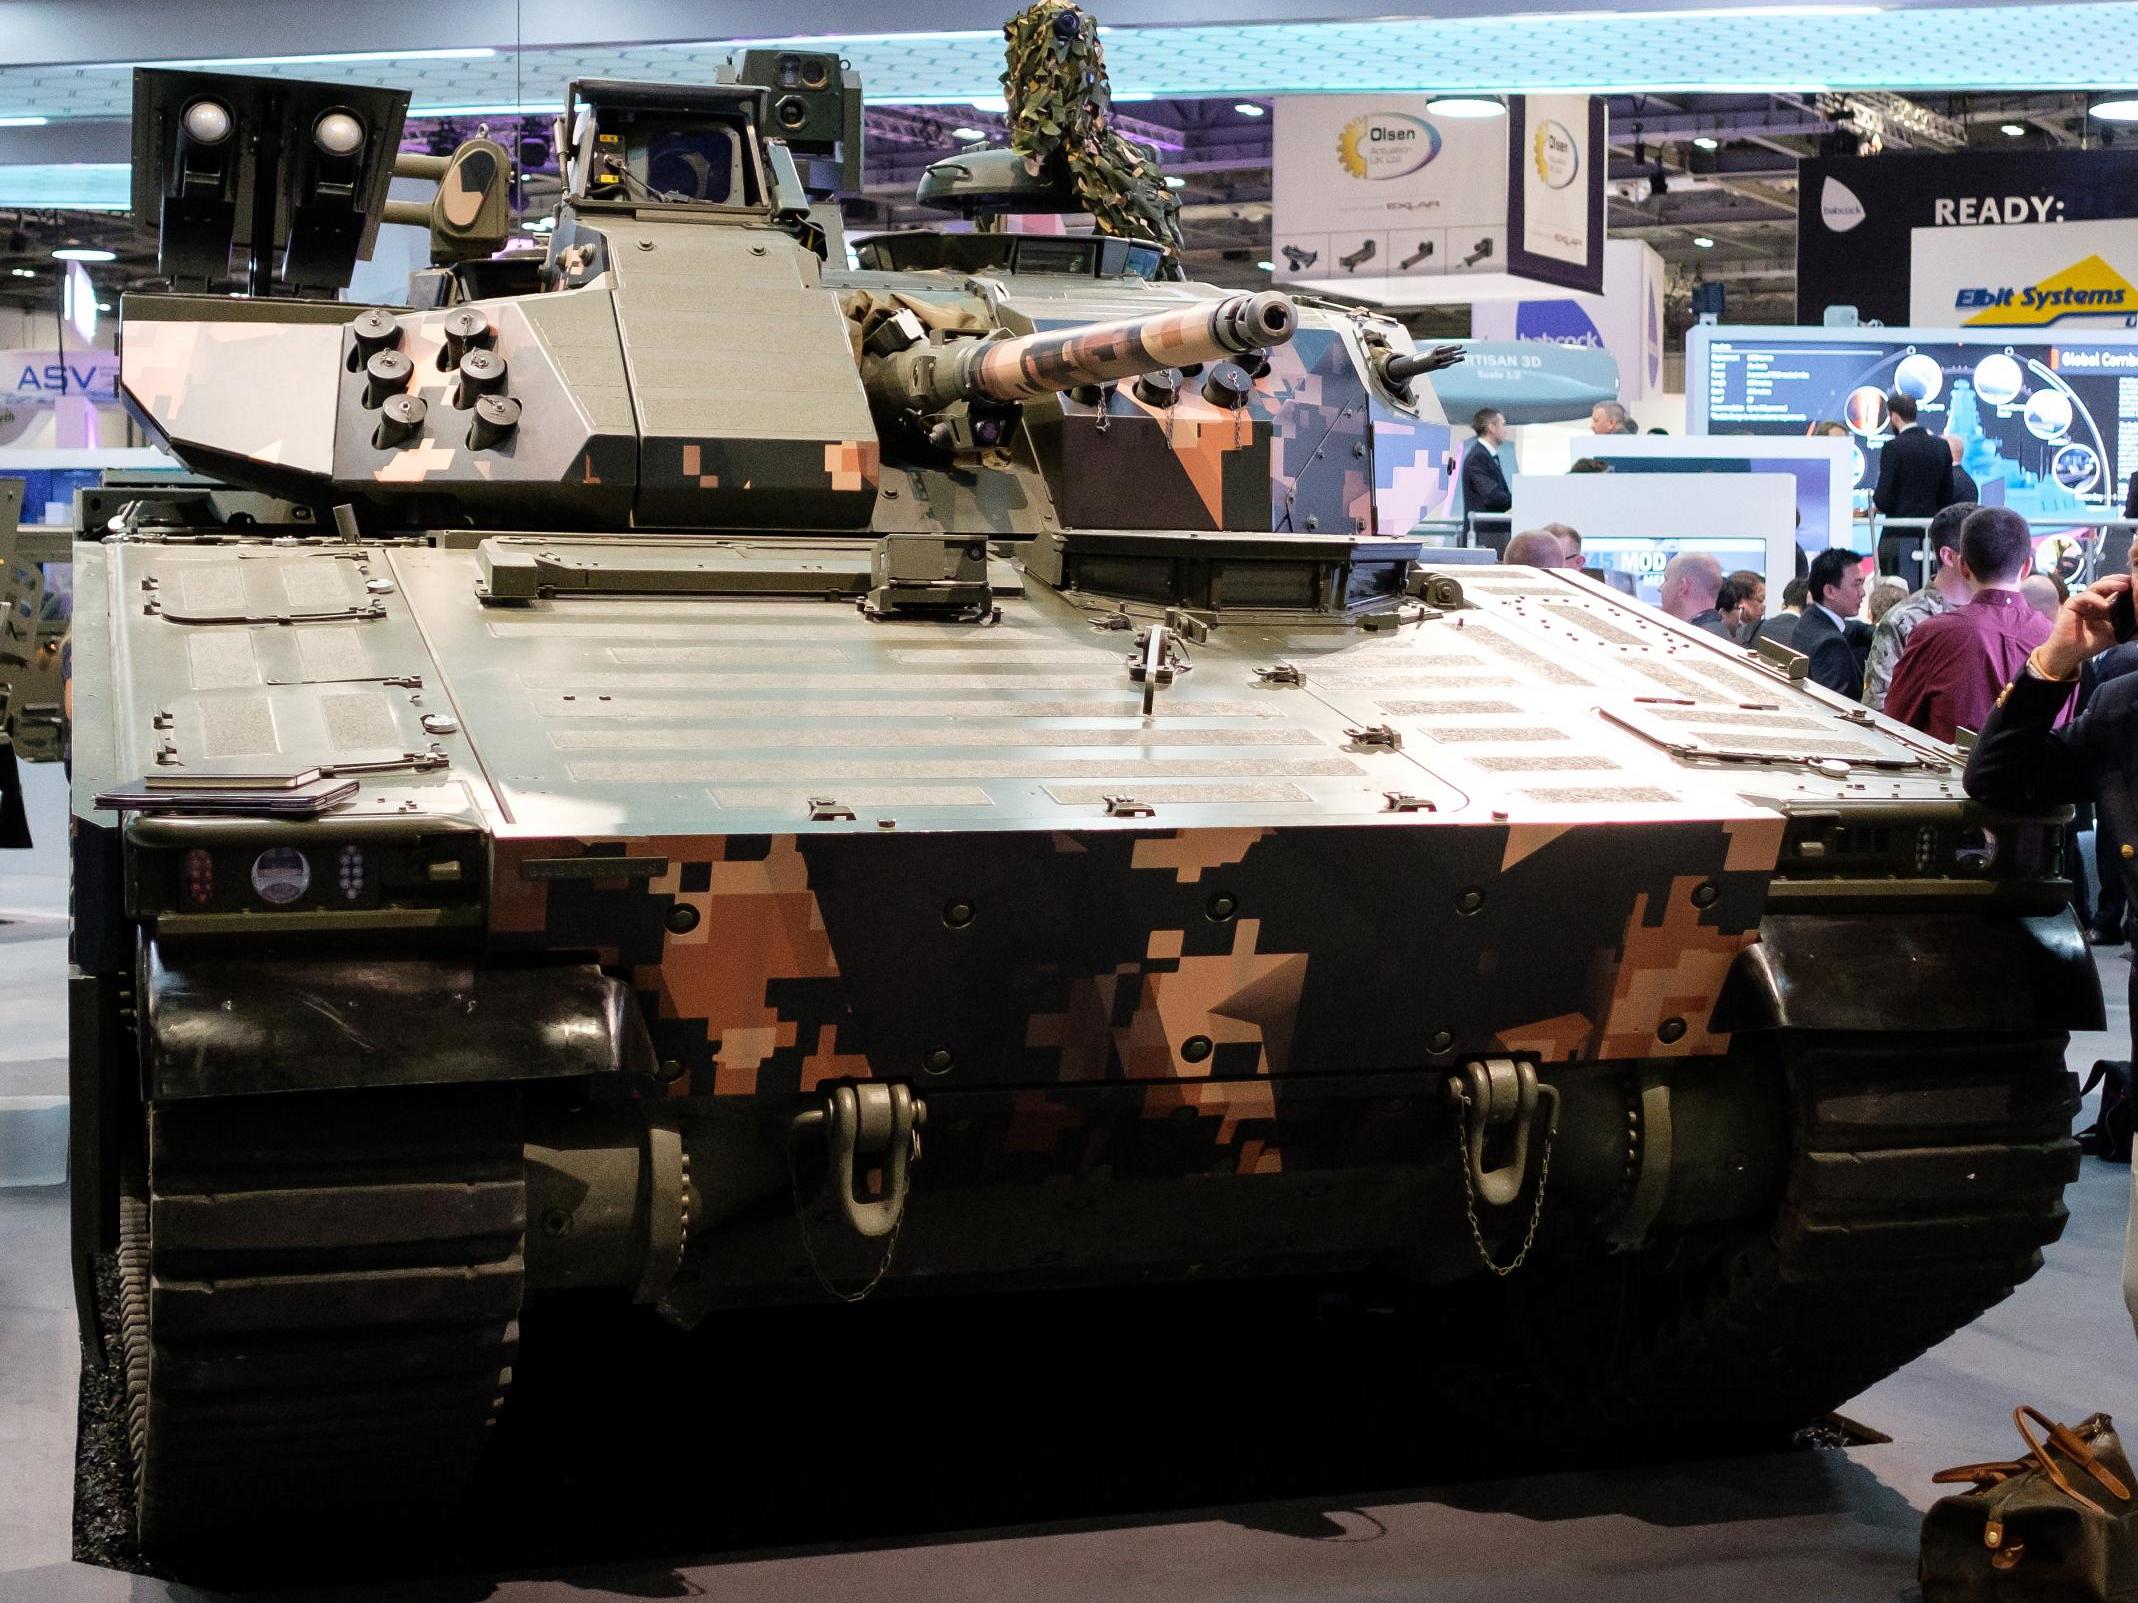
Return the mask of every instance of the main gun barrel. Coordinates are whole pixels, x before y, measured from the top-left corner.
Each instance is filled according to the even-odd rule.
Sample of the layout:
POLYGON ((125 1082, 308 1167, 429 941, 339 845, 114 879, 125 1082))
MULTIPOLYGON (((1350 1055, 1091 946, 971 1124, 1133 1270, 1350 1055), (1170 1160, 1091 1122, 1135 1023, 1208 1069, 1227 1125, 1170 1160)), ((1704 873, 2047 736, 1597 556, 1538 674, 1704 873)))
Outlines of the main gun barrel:
POLYGON ((1178 366, 1212 362, 1290 341, 1298 325, 1298 311, 1288 296, 1273 292, 1236 294, 1214 303, 1176 308, 1139 317, 1012 337, 909 347, 886 360, 871 389, 923 413, 941 410, 960 400, 1014 402, 1087 384, 1107 383, 1178 366))

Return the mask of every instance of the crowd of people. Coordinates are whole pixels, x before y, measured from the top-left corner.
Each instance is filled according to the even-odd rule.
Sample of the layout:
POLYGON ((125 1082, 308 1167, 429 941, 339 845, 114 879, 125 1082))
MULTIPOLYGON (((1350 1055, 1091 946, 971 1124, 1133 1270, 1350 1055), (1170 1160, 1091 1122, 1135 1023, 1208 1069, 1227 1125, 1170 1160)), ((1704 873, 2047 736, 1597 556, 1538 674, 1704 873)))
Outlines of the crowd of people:
MULTIPOLYGON (((1986 727, 2000 700, 2048 640, 2071 594, 2058 574, 2033 571, 2034 540, 2027 520, 2013 509, 1944 498, 1956 459, 1936 441, 1941 462, 1927 539, 1935 560, 1926 582, 1913 590, 1890 574, 1871 575, 1868 555, 1844 549, 1820 550, 1786 586, 1771 613, 1765 577, 1749 570, 1726 572, 1711 554, 1681 551, 1663 568, 1657 605, 1670 616, 1745 648, 1771 640, 1805 656, 1810 681, 1945 742, 1986 727)), ((2128 848, 2106 817, 2095 831, 2102 889, 2097 908, 2082 908, 2097 944, 2121 944, 2126 913, 2119 858, 2128 848)), ((2138 640, 2102 649, 2075 673, 2076 694, 2048 720, 2052 730, 2082 715, 2101 686, 2138 670, 2138 640)), ((1584 568, 1579 534, 1556 524, 1512 536, 1501 560, 1530 566, 1584 568)), ((1901 479, 1931 478, 1934 465, 1919 449, 1921 461, 1901 479)), ((1903 396, 1888 400, 1898 417, 1903 396)))

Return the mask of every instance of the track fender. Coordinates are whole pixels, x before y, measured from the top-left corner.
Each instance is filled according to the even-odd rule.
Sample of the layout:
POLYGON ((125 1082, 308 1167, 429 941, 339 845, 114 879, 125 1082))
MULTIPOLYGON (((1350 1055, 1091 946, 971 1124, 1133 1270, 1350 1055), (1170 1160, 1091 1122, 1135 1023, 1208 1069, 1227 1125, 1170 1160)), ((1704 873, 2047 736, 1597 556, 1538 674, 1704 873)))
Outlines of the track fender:
POLYGON ((2105 1021, 2099 980, 2075 914, 2068 908, 2050 916, 2023 916, 1968 913, 1770 914, 1761 921, 1758 941, 1740 954, 1719 998, 1713 1028, 1729 1032, 1765 1029, 1840 1031, 2019 1031, 2099 1029, 2105 1021))
POLYGON ((210 955, 173 956, 152 945, 147 960, 143 1023, 151 1095, 163 1099, 280 1091, 568 1078, 653 1070, 652 1046, 639 1008, 626 986, 588 964, 485 969, 445 956, 246 960, 210 955))

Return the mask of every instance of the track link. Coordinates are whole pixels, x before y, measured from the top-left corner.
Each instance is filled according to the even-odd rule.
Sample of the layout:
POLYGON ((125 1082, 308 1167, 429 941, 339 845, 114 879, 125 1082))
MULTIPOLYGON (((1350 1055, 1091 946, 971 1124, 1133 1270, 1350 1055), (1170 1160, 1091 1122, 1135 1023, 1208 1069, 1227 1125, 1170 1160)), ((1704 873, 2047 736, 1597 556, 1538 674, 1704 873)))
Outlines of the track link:
POLYGON ((2079 1100, 2060 1033, 2016 1038, 1797 1034, 1739 1046, 1771 1051, 1790 1087, 1796 1129, 1785 1191, 1774 1219, 1689 1270, 1666 1269, 1652 1257, 1590 1273, 1563 1266, 1509 1289, 1521 1347, 1556 1419, 1598 1443, 1652 1443, 1660 1449, 1784 1439, 1905 1365, 2003 1299, 2041 1265, 2041 1248, 2059 1238, 2067 1217, 2061 1192, 2077 1176, 2079 1151, 2070 1131, 2079 1100))
POLYGON ((122 1200, 119 1262, 122 1342, 141 1546, 159 1553, 420 1526, 448 1511, 479 1457, 511 1376, 523 1288, 524 1185, 516 1096, 485 1087, 309 1094, 164 1104, 149 1112, 147 1183, 122 1200))

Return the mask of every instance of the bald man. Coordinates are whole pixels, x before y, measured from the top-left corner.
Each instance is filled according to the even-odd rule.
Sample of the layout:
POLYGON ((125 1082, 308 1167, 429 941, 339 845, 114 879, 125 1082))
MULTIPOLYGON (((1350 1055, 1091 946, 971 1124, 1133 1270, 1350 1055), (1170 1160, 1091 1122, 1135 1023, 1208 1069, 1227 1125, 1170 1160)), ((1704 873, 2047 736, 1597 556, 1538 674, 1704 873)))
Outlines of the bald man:
POLYGON ((1565 564, 1565 548, 1553 533, 1538 529, 1516 534, 1509 542, 1502 555, 1502 563, 1543 568, 1559 568, 1565 564))
POLYGON ((1726 639, 1730 638, 1729 629, 1715 606, 1723 582, 1722 572, 1716 559, 1703 553, 1686 552, 1672 558, 1664 570, 1659 604, 1666 613, 1726 639))

